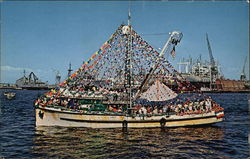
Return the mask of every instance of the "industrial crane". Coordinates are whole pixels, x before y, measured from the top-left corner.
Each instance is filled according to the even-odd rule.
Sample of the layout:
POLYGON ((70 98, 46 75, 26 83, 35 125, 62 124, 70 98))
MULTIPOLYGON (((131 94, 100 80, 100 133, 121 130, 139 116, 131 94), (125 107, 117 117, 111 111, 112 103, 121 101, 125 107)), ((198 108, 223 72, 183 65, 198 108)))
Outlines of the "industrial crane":
POLYGON ((29 79, 28 77, 29 82, 35 81, 34 82, 35 84, 36 82, 37 84, 38 78, 32 71, 29 75, 29 79), (33 76, 33 80, 32 78, 33 76))
POLYGON ((246 80, 245 67, 247 59, 247 58, 246 56, 243 67, 240 77, 241 82, 242 81, 245 81, 246 80))
POLYGON ((208 37, 208 35, 206 32, 206 39, 209 53, 210 61, 210 89, 212 89, 212 85, 218 77, 218 69, 215 62, 214 58, 212 54, 212 51, 208 37))
POLYGON ((210 63, 212 67, 215 67, 215 62, 214 58, 212 54, 212 51, 208 37, 208 35, 206 32, 206 37, 208 48, 210 60, 210 63))

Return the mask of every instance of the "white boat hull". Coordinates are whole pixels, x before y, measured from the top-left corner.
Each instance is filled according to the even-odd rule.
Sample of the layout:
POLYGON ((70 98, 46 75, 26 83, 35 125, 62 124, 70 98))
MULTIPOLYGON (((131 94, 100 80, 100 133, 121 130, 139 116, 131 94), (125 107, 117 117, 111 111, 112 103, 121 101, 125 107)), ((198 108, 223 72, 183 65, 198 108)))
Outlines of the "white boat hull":
POLYGON ((181 127, 186 126, 205 125, 212 124, 223 121, 224 112, 217 113, 213 112, 202 114, 185 115, 181 116, 175 115, 166 116, 168 115, 146 116, 134 116, 136 117, 114 114, 84 114, 77 112, 68 111, 52 108, 38 107, 40 108, 36 108, 36 126, 51 126, 74 127, 79 127, 102 128, 146 128, 169 127, 181 127))

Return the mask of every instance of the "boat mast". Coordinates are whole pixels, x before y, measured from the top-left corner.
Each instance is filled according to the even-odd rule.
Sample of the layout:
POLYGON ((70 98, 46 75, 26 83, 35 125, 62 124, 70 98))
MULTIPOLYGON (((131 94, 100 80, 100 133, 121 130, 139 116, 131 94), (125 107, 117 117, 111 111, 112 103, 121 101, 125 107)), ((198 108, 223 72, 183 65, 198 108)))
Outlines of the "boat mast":
POLYGON ((128 95, 129 103, 129 107, 132 108, 132 67, 131 63, 132 59, 132 43, 132 38, 131 34, 132 30, 131 23, 131 15, 130 10, 129 8, 128 15, 128 26, 123 26, 126 27, 128 29, 127 32, 127 43, 126 48, 125 65, 125 88, 128 95))
POLYGON ((132 81, 131 83, 132 79, 132 67, 131 63, 132 57, 132 37, 131 32, 132 34, 131 18, 130 8, 129 7, 128 18, 128 25, 129 29, 128 40, 128 48, 129 64, 129 107, 132 108, 132 81))

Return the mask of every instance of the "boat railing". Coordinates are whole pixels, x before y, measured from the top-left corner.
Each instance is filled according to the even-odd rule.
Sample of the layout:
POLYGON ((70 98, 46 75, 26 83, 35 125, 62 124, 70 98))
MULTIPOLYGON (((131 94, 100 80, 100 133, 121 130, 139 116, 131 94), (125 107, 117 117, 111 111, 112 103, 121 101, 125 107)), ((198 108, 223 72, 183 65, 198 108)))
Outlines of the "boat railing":
POLYGON ((165 116, 176 115, 176 113, 174 112, 170 112, 154 114, 149 113, 145 114, 128 113, 127 111, 119 112, 109 111, 105 110, 103 111, 95 111, 88 109, 90 110, 82 109, 74 109, 68 108, 64 106, 47 105, 46 106, 47 108, 51 108, 60 110, 61 111, 68 111, 77 113, 86 114, 92 114, 92 115, 96 114, 101 115, 99 114, 106 115, 124 115, 128 117, 143 117, 160 116, 165 116))

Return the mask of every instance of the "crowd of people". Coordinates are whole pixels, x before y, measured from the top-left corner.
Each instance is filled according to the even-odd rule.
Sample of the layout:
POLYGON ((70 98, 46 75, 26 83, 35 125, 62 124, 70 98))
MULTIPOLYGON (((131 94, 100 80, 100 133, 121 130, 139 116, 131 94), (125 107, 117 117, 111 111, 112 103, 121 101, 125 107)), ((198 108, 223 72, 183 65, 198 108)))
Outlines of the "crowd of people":
MULTIPOLYGON (((130 110, 128 108, 125 104, 121 105, 117 104, 107 104, 109 105, 100 104, 98 104, 104 107, 103 111, 108 112, 119 113, 123 113, 127 112, 128 109, 128 113, 133 114, 140 116, 145 115, 160 115, 164 114, 168 115, 173 114, 180 115, 195 114, 199 114, 211 112, 213 110, 218 109, 218 105, 209 97, 208 98, 196 100, 197 101, 188 101, 181 103, 171 103, 160 106, 158 105, 149 105, 136 104, 130 110)), ((68 109, 79 110, 79 111, 84 109, 86 111, 90 111, 97 110, 99 109, 95 109, 96 105, 96 103, 86 103, 86 100, 80 99, 63 97, 57 98, 56 97, 50 98, 49 98, 45 96, 39 98, 35 101, 35 105, 46 106, 52 105, 53 106, 60 106, 64 107, 68 109)))
POLYGON ((138 109, 136 112, 136 114, 152 115, 163 114, 175 114, 179 115, 194 114, 199 114, 211 112, 213 109, 213 107, 217 105, 211 98, 205 98, 207 99, 193 101, 189 101, 182 103, 173 103, 167 104, 163 106, 157 107, 159 106, 141 106, 137 107, 138 109))

